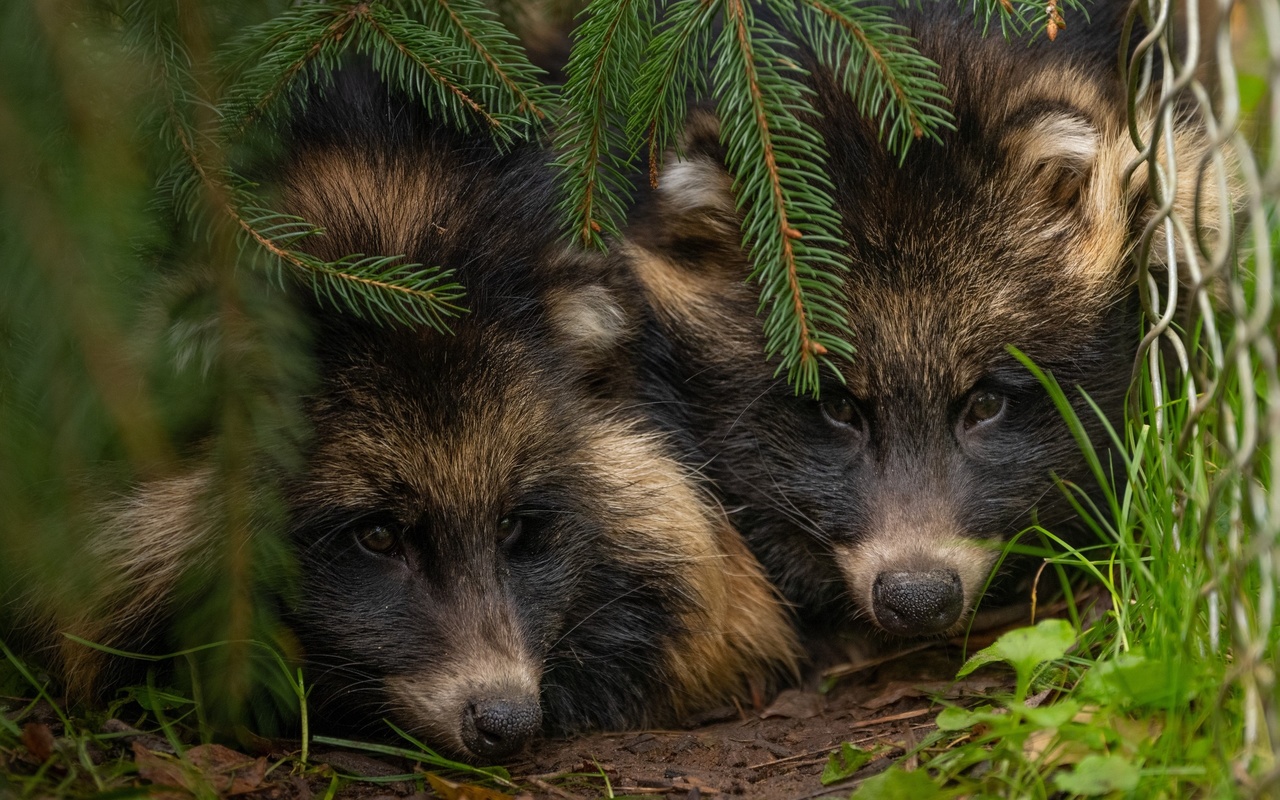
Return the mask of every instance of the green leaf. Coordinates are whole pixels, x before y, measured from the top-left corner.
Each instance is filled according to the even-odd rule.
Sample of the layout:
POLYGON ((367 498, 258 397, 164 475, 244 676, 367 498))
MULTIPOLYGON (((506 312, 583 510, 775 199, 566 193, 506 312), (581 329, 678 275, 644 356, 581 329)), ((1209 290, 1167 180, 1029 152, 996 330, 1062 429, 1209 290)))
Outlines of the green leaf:
POLYGON ((968 729, 979 723, 996 721, 1004 718, 1008 715, 997 713, 991 705, 983 705, 971 710, 955 707, 947 707, 937 716, 935 723, 939 730, 948 731, 955 731, 968 729))
POLYGON ((895 766, 883 773, 867 780, 852 794, 850 800, 928 800, 951 797, 953 793, 940 789, 926 773, 920 770, 907 772, 895 766))
POLYGON ((1170 707, 1185 703, 1190 699, 1187 682, 1178 680, 1175 674, 1175 665, 1149 658, 1139 653, 1128 653, 1109 660, 1097 662, 1085 675, 1081 683, 1080 691, 1082 696, 1105 705, 1125 707, 1170 707))
POLYGON ((1072 771, 1059 773, 1054 778, 1055 785, 1062 791, 1082 796, 1098 796, 1117 791, 1131 791, 1137 787, 1139 779, 1139 771, 1128 759, 1117 755, 1090 755, 1081 760, 1072 771))
POLYGON ((1042 663, 1061 658, 1073 644, 1076 637, 1074 629, 1068 621, 1057 619, 1047 619, 1031 628, 1022 628, 1006 633, 990 646, 971 657, 958 672, 958 677, 964 677, 979 667, 994 662, 1002 661, 1010 664, 1017 674, 1018 686, 1016 696, 1019 702, 1024 698, 1033 672, 1042 663))
POLYGON ((821 782, 825 786, 848 778, 876 757, 877 751, 873 750, 865 750, 846 742, 841 745, 840 749, 830 754, 829 759, 820 777, 821 782))
POLYGON ((1043 729, 1056 729, 1070 722, 1079 712, 1081 708, 1080 703, 1068 700, 1063 700, 1052 704, 1036 707, 1018 706, 1018 713, 1032 726, 1043 729))

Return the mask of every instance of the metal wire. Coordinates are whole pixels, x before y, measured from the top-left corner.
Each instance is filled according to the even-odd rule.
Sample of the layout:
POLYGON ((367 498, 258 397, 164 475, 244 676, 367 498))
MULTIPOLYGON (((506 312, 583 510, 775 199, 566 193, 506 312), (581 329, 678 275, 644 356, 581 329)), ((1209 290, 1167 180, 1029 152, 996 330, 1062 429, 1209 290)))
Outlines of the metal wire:
POLYGON ((1129 63, 1131 135, 1139 152, 1128 172, 1131 180, 1146 170, 1158 207, 1138 246, 1139 288, 1149 329, 1139 358, 1154 399, 1148 421, 1157 435, 1177 443, 1174 453, 1186 453, 1193 442, 1202 444, 1212 466, 1199 472, 1163 465, 1179 496, 1175 545, 1201 546, 1212 576, 1202 593, 1210 647, 1232 660, 1231 677, 1244 702, 1244 759, 1272 751, 1280 741, 1276 678, 1276 583, 1280 520, 1280 475, 1272 468, 1280 454, 1280 378, 1277 374, 1275 269, 1272 238, 1280 168, 1280 0, 1135 0, 1129 20, 1142 19, 1150 33, 1137 44, 1129 63), (1253 111, 1243 106, 1239 65, 1251 43, 1259 52, 1246 67, 1265 73, 1266 92, 1253 111), (1207 150, 1175 135, 1180 124, 1186 130, 1189 111, 1211 144, 1207 150), (1166 411, 1175 403, 1187 404, 1173 431, 1166 411), (1194 191, 1194 209, 1175 201, 1179 192, 1194 191), (1169 355, 1176 358, 1178 370, 1163 369, 1169 355), (1178 186, 1190 176, 1195 187, 1178 186))

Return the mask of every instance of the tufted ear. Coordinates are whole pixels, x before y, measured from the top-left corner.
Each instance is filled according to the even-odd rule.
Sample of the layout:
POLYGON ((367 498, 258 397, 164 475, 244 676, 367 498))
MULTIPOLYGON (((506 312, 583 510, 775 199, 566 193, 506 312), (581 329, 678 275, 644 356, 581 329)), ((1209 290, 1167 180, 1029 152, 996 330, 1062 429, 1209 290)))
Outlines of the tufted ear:
POLYGON ((1021 186, 1033 199, 1063 212, 1077 207, 1098 163, 1102 148, 1101 134, 1097 126, 1083 114, 1072 109, 1055 107, 1034 115, 1027 115, 1009 124, 1002 142, 1008 170, 1014 186, 1021 186))
POLYGON ((565 350, 573 361, 591 375, 591 379, 612 382, 616 376, 610 374, 623 361, 641 323, 643 310, 634 278, 624 262, 616 254, 606 255, 566 246, 543 261, 542 269, 545 290, 542 296, 542 305, 553 341, 565 350))
POLYGON ((753 335, 759 326, 747 309, 754 309, 759 295, 745 282, 751 268, 744 248, 732 178, 725 167, 725 151, 719 140, 719 120, 708 109, 691 110, 678 147, 666 156, 654 190, 645 197, 629 221, 625 244, 620 250, 644 302, 661 319, 678 325, 685 335, 699 335, 723 343, 728 337, 753 335))
POLYGON ((548 297, 548 314, 557 338, 583 361, 590 365, 609 358, 631 338, 633 327, 632 319, 617 298, 614 290, 600 283, 590 283, 581 286, 558 288, 548 297))
POLYGON ((726 231, 737 233, 738 219, 732 179, 724 166, 725 154, 719 139, 719 121, 709 110, 696 109, 689 115, 678 149, 665 155, 663 167, 657 177, 655 196, 657 211, 665 224, 684 224, 691 227, 710 226, 719 235, 726 231))

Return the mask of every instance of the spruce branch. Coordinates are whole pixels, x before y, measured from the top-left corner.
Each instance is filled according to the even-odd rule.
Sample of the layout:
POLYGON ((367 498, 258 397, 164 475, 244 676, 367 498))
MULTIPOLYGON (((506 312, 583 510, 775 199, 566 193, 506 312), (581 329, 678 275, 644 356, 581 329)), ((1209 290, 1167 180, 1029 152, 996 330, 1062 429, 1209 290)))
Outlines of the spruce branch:
POLYGON ((953 117, 945 106, 949 103, 944 87, 937 79, 938 65, 916 51, 916 43, 905 27, 895 22, 884 7, 864 5, 856 0, 800 0, 803 31, 796 31, 812 48, 820 64, 830 70, 856 104, 862 116, 880 120, 881 135, 889 151, 904 158, 912 141, 924 137, 938 140, 938 129, 953 127, 953 117))
POLYGON ((840 335, 849 333, 838 302, 845 259, 838 249, 840 225, 831 196, 832 185, 820 166, 828 160, 820 135, 800 117, 815 114, 807 98, 813 93, 800 79, 804 71, 779 50, 788 46, 773 25, 756 18, 746 0, 723 0, 724 28, 715 42, 716 64, 713 74, 724 141, 740 207, 744 208, 744 246, 750 251, 755 268, 751 276, 761 284, 761 308, 768 310, 764 325, 767 355, 781 354, 780 371, 785 370, 795 390, 816 395, 819 390, 818 366, 828 354, 851 355, 852 347, 840 335))
MULTIPOLYGON (((344 307, 359 317, 376 321, 393 320, 405 324, 423 324, 443 333, 451 332, 446 320, 465 311, 458 303, 463 297, 462 286, 452 281, 453 271, 404 262, 403 257, 352 255, 330 262, 319 259, 297 249, 297 244, 307 238, 324 235, 323 228, 312 226, 302 218, 259 208, 248 208, 244 216, 234 217, 247 245, 255 245, 271 257, 273 266, 290 268, 308 278, 316 297, 326 299, 330 306, 344 307)), ((242 245, 241 252, 254 252, 254 248, 242 245)), ((282 282, 277 268, 277 282, 282 282)))
MULTIPOLYGON (((451 281, 452 272, 415 264, 402 264, 400 257, 353 255, 329 262, 297 250, 296 243, 324 232, 297 218, 258 208, 249 183, 226 167, 210 167, 204 151, 219 144, 213 133, 205 133, 185 116, 184 106, 207 105, 187 87, 193 85, 187 53, 169 31, 166 45, 157 50, 167 113, 165 127, 181 157, 161 183, 167 187, 174 207, 211 237, 215 220, 207 217, 210 210, 238 228, 240 254, 261 267, 263 255, 279 277, 286 268, 309 285, 318 296, 363 318, 407 324, 424 324, 438 330, 447 331, 446 319, 460 313, 461 286, 451 281)), ((162 37, 166 32, 157 20, 155 29, 162 37)))
POLYGON ((532 125, 549 95, 509 33, 505 35, 486 9, 459 0, 465 7, 444 6, 410 1, 411 9, 421 20, 377 0, 348 2, 313 3, 294 8, 248 31, 229 47, 225 70, 234 77, 219 110, 238 136, 260 116, 275 114, 282 98, 303 99, 306 92, 289 91, 317 79, 323 80, 340 67, 342 54, 350 47, 370 56, 379 74, 460 128, 468 130, 473 120, 481 120, 501 142, 519 135, 512 127, 519 121, 532 125))
POLYGON ((687 98, 691 92, 696 96, 705 95, 705 81, 702 74, 701 60, 707 50, 710 26, 717 12, 716 6, 697 0, 681 0, 667 10, 661 30, 649 43, 645 59, 638 73, 628 121, 628 137, 633 149, 647 141, 650 186, 657 187, 663 155, 674 143, 687 115, 687 98))
POLYGON ((503 124, 515 121, 511 116, 486 108, 465 89, 457 68, 467 60, 467 53, 447 38, 404 15, 379 4, 362 4, 359 17, 363 34, 356 47, 358 51, 370 54, 377 71, 385 78, 429 107, 435 107, 446 112, 455 126, 464 129, 469 127, 470 112, 484 121, 496 137, 508 136, 503 124))
POLYGON ((495 13, 477 0, 407 0, 407 4, 431 28, 452 37, 456 45, 472 53, 474 57, 464 62, 462 76, 467 85, 475 87, 487 106, 500 109, 509 114, 525 116, 532 122, 546 120, 548 107, 554 103, 554 95, 542 82, 543 72, 530 63, 518 40, 499 20, 495 13))
MULTIPOLYGON (((972 8, 976 21, 980 23, 985 36, 993 19, 999 19, 1002 35, 1006 38, 1027 34, 1033 38, 1044 32, 1050 40, 1055 40, 1059 31, 1067 26, 1063 11, 1067 10, 1087 16, 1087 11, 1082 0, 974 0, 972 8)), ((962 7, 968 5, 968 0, 961 0, 962 7)))
POLYGON ((584 245, 603 248, 602 231, 616 236, 630 198, 627 172, 632 162, 626 139, 628 99, 652 31, 652 5, 646 0, 596 0, 586 9, 586 18, 576 31, 573 49, 566 69, 568 77, 563 96, 569 115, 556 140, 562 154, 555 162, 561 172, 567 189, 560 206, 570 221, 573 238, 584 245))
POLYGON ((296 80, 306 81, 315 71, 306 68, 318 60, 332 69, 341 53, 342 40, 357 21, 359 6, 335 6, 313 4, 291 9, 248 31, 237 40, 228 45, 225 72, 237 77, 228 89, 221 104, 222 115, 241 133, 251 124, 274 107, 296 80))

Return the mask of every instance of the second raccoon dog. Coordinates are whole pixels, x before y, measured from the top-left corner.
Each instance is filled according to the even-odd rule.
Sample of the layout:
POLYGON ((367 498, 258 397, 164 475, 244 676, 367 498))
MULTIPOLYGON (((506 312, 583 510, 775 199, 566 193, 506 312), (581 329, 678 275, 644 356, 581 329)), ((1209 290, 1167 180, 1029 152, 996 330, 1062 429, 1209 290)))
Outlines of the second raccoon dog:
MULTIPOLYGON (((536 733, 655 724, 712 705, 794 669, 795 640, 779 601, 746 546, 666 450, 665 440, 603 396, 601 375, 630 335, 615 299, 618 289, 604 262, 570 254, 560 241, 546 154, 532 147, 501 154, 486 140, 464 138, 427 121, 416 105, 390 98, 370 76, 346 75, 301 117, 279 185, 288 210, 328 230, 312 249, 326 259, 357 253, 404 254, 411 262, 455 268, 469 312, 452 322, 453 336, 418 327, 383 327, 329 311, 316 312, 319 388, 306 406, 313 433, 304 472, 284 485, 300 587, 286 620, 302 644, 323 709, 361 725, 387 716, 436 747, 485 761, 511 754, 536 733)), ((103 548, 109 560, 125 565, 126 584, 115 619, 147 621, 162 614, 165 568, 200 551, 202 530, 194 514, 199 475, 142 488, 117 519, 103 548)), ((131 634, 91 620, 78 632, 120 646, 131 634)))
MULTIPOLYGON (((1053 482, 1055 475, 1099 496, 1082 454, 1044 388, 1006 349, 1014 345, 1063 384, 1096 447, 1107 446, 1102 424, 1075 389, 1080 386, 1118 424, 1141 329, 1130 252, 1153 208, 1142 169, 1126 189, 1122 175, 1135 154, 1126 128, 1126 96, 1117 65, 1120 22, 1095 8, 1093 25, 1078 19, 1052 43, 983 39, 966 15, 945 4, 927 4, 919 12, 901 12, 953 98, 956 129, 914 144, 901 166, 831 76, 813 69, 814 100, 850 261, 842 301, 857 351, 851 363, 839 362, 844 383, 826 375, 819 402, 796 395, 763 359, 757 288, 744 282, 750 268, 740 246, 739 219, 715 119, 703 111, 691 119, 681 161, 673 157, 632 229, 629 253, 654 310, 647 354, 654 402, 706 457, 705 471, 774 580, 811 630, 841 627, 857 616, 898 637, 955 633, 968 621, 1003 543, 1035 522, 1071 537, 1076 514, 1053 482)), ((1189 210, 1204 139, 1200 124, 1184 117, 1177 122, 1179 211, 1189 210)))

